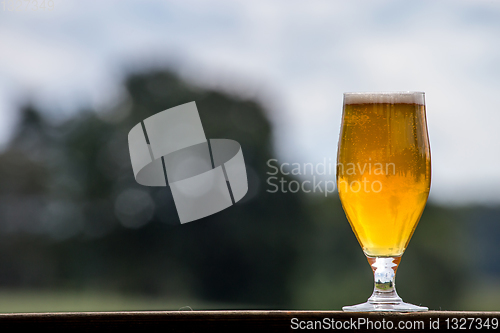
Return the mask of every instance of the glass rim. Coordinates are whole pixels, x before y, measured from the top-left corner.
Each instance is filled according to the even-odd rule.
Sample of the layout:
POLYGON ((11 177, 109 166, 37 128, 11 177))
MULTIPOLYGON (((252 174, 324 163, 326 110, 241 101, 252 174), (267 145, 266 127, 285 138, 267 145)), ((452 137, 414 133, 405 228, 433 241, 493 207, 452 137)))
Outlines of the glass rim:
POLYGON ((401 91, 397 92, 345 92, 343 96, 344 96, 344 105, 357 104, 387 104, 385 103, 394 104, 398 103, 407 104, 412 104, 425 105, 425 93, 416 91, 401 91))
POLYGON ((342 94, 347 95, 415 95, 419 94, 421 95, 425 95, 425 92, 419 91, 384 91, 380 92, 345 92, 342 94))

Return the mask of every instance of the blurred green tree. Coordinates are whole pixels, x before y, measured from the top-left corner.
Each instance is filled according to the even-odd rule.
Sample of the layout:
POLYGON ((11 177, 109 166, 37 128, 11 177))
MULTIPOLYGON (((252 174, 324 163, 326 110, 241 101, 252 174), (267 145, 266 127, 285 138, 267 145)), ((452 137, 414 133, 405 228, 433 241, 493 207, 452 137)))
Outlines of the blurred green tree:
MULTIPOLYGON (((269 170, 267 161, 275 157, 272 145, 272 127, 261 104, 256 100, 246 99, 220 91, 205 89, 181 80, 171 72, 162 70, 131 74, 124 82, 126 96, 106 111, 82 110, 68 120, 54 120, 30 105, 21 109, 21 119, 10 145, 0 156, 0 284, 2 288, 59 288, 107 290, 172 299, 201 299, 244 307, 315 309, 338 309, 343 305, 364 302, 371 292, 371 271, 345 217, 337 195, 325 198, 303 193, 270 193, 266 182, 269 170), (248 174, 249 190, 245 198, 232 207, 203 219, 180 226, 169 187, 144 187, 135 182, 130 164, 127 136, 130 129, 140 121, 163 110, 192 101, 196 101, 207 137, 233 139, 241 144, 248 174)), ((466 272, 470 262, 463 244, 467 242, 464 215, 451 209, 428 205, 398 273, 398 289, 405 300, 444 309, 456 309, 468 276, 466 272)), ((277 175, 290 181, 293 176, 277 175)))

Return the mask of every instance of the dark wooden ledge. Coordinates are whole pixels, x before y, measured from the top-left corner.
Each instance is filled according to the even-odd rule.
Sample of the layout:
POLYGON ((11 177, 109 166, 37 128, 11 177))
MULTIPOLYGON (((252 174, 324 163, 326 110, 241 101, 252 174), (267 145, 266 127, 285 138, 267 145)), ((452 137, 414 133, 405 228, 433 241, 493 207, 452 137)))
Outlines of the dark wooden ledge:
POLYGON ((68 313, 32 313, 0 314, 0 328, 16 328, 25 327, 36 328, 84 330, 99 329, 124 328, 147 329, 147 333, 156 331, 167 332, 217 332, 225 331, 240 332, 244 331, 263 332, 299 331, 299 327, 305 328, 314 325, 323 325, 322 329, 331 330, 333 325, 345 325, 349 330, 358 332, 369 331, 384 331, 375 327, 391 322, 393 327, 392 332, 405 331, 425 331, 430 329, 431 323, 438 324, 440 329, 477 329, 480 324, 489 326, 488 331, 500 331, 500 312, 467 312, 433 311, 417 313, 392 313, 388 312, 374 313, 352 313, 337 311, 262 311, 152 311, 130 312, 90 312, 68 313), (400 330, 398 325, 408 325, 412 329, 400 330), (418 321, 425 326, 421 329, 416 323, 418 321), (493 323, 498 323, 497 329, 493 329, 493 323))

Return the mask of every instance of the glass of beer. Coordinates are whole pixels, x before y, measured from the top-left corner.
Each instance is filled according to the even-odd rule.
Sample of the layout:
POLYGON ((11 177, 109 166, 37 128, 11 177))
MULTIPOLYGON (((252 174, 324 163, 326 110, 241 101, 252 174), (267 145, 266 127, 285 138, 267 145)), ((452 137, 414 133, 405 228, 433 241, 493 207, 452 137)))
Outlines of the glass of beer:
POLYGON ((383 93, 345 93, 340 138, 338 148, 337 173, 337 186, 344 211, 374 273, 374 292, 366 303, 343 307, 343 311, 427 311, 428 308, 405 303, 398 295, 395 288, 395 275, 402 256, 417 225, 425 206, 430 189, 431 169, 431 161, 423 92, 385 92, 383 93))

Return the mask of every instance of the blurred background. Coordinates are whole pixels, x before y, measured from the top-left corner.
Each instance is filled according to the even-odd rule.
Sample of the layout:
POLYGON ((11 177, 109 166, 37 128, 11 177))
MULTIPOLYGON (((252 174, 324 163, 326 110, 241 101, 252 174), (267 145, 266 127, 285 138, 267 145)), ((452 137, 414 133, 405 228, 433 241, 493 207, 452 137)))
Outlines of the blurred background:
MULTIPOLYGON (((0 312, 216 309, 339 309, 343 306, 364 302, 372 291, 372 272, 345 217, 336 193, 275 192, 269 182, 270 158, 275 166, 284 163, 335 163, 344 91, 426 91, 427 116, 432 153, 433 175, 430 199, 398 271, 398 291, 405 301, 425 305, 434 310, 500 310, 500 108, 497 100, 500 89, 500 1, 240 1, 226 0, 142 1, 5 1, 0 4, 0 312), (249 191, 242 201, 219 213, 181 226, 169 188, 144 187, 135 183, 129 158, 127 134, 136 123, 157 112, 195 100, 208 138, 229 138, 240 142, 248 171, 249 191)), ((307 177, 278 174, 279 179, 302 182, 307 177)), ((318 177, 323 181, 334 180, 334 171, 318 177)))

